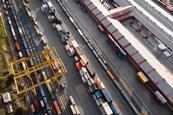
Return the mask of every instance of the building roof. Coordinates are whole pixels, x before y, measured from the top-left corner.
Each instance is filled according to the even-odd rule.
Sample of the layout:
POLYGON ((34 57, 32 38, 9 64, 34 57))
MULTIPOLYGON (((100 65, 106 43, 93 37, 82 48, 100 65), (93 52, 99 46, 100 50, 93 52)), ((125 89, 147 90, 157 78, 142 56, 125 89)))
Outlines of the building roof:
POLYGON ((12 101, 11 98, 10 93, 8 92, 4 93, 2 95, 4 103, 8 103, 8 102, 12 101))

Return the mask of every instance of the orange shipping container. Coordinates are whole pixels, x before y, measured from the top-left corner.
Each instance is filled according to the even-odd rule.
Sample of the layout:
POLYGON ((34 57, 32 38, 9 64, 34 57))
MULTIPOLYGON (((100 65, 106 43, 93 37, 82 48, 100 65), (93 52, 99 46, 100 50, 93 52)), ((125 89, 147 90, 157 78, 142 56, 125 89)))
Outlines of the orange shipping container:
POLYGON ((61 115, 61 111, 59 106, 56 100, 55 99, 53 103, 57 113, 57 115, 61 115))
POLYGON ((16 41, 15 44, 16 50, 21 50, 19 43, 16 41))

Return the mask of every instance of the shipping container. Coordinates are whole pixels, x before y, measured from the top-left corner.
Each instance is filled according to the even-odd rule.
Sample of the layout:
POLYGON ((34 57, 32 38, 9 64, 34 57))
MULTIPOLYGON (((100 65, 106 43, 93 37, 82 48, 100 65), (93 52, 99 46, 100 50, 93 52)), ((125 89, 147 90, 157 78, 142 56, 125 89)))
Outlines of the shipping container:
POLYGON ((85 55, 81 55, 79 56, 81 60, 80 61, 82 65, 82 66, 86 66, 88 63, 88 59, 85 55))
POLYGON ((47 79, 47 75, 46 75, 45 71, 41 71, 42 75, 45 81, 47 79))
POLYGON ((149 81, 147 77, 142 73, 144 72, 139 71, 141 72, 137 72, 137 76, 143 84, 147 83, 149 81))
POLYGON ((33 104, 34 107, 36 112, 37 112, 41 111, 41 106, 38 100, 36 99, 34 99, 33 104))
POLYGON ((83 75, 87 73, 87 71, 85 67, 81 67, 80 71, 79 72, 81 76, 85 76, 83 75))
POLYGON ((93 84, 91 87, 90 85, 88 92, 89 94, 93 94, 96 90, 95 91, 93 84))
POLYGON ((61 115, 62 114, 59 106, 57 101, 55 100, 54 99, 53 104, 56 110, 57 114, 57 115, 61 115))
POLYGON ((105 86, 102 82, 98 76, 96 76, 95 78, 94 76, 94 81, 98 88, 98 89, 102 90, 105 89, 105 86))
POLYGON ((76 62, 76 64, 75 64, 78 71, 80 71, 80 70, 82 66, 80 62, 76 62))
POLYGON ((70 109, 71 109, 73 115, 76 115, 76 112, 73 105, 70 105, 70 109))
POLYGON ((44 108, 45 106, 43 100, 40 100, 41 107, 44 108))
POLYGON ((72 39, 71 44, 75 49, 80 46, 79 45, 76 41, 77 40, 73 40, 72 39))
POLYGON ((72 105, 76 105, 76 104, 72 96, 69 96, 69 100, 72 105))
POLYGON ((47 96, 46 95, 43 89, 43 86, 41 85, 39 85, 39 89, 42 96, 43 97, 47 96))
POLYGON ((43 100, 45 104, 47 112, 48 111, 51 109, 49 102, 48 104, 48 101, 46 97, 45 97, 43 97, 43 100))
POLYGON ((97 99, 104 97, 103 96, 100 90, 99 90, 95 92, 95 95, 97 99))
POLYGON ((83 54, 84 54, 81 47, 79 47, 75 48, 76 51, 76 55, 79 56, 83 54))
POLYGON ((32 103, 31 106, 30 105, 32 113, 36 112, 35 111, 34 105, 32 103))
POLYGON ((167 102, 167 101, 162 94, 158 91, 154 92, 154 93, 157 98, 161 103, 162 104, 168 103, 167 102))
POLYGON ((86 84, 86 79, 82 76, 81 78, 84 84, 85 82, 86 84))
POLYGON ((95 71, 93 67, 89 62, 86 66, 87 69, 90 75, 93 77, 95 76, 95 71))
POLYGON ((22 58, 23 56, 22 52, 20 51, 18 52, 19 58, 22 58))
POLYGON ((102 90, 101 91, 103 95, 103 96, 108 103, 111 102, 112 102, 111 96, 110 95, 108 91, 109 90, 104 89, 102 90))
POLYGON ((73 57, 73 58, 75 62, 79 61, 79 58, 76 56, 73 57))
POLYGON ((103 102, 105 103, 102 103, 102 107, 106 115, 113 115, 113 113, 110 107, 107 102, 103 102))
POLYGON ((34 64, 33 59, 29 59, 30 65, 33 66, 34 64))
POLYGON ((76 112, 76 115, 80 115, 80 111, 78 106, 76 105, 74 105, 74 108, 76 112))
POLYGON ((109 103, 108 103, 113 113, 113 115, 119 115, 119 114, 112 102, 111 102, 109 103))

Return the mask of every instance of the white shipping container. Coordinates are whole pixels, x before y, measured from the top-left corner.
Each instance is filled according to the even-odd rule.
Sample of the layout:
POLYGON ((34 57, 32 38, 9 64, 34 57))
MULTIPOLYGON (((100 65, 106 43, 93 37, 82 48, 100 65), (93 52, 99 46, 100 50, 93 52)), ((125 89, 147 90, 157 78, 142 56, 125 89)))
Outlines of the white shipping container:
POLYGON ((86 84, 86 79, 82 76, 81 78, 84 84, 85 82, 86 84))
POLYGON ((76 105, 74 105, 74 108, 76 112, 76 115, 80 115, 80 111, 78 106, 76 105))
POLYGON ((32 67, 34 64, 33 60, 32 59, 29 60, 31 65, 32 67))
POLYGON ((88 78, 87 83, 89 86, 92 86, 92 84, 90 80, 88 78))
POLYGON ((26 65, 23 61, 22 64, 23 69, 26 69, 26 65))
POLYGON ((72 40, 71 43, 74 48, 75 48, 79 47, 78 43, 74 40, 72 40))
POLYGON ((76 112, 73 105, 70 105, 70 108, 73 114, 74 115, 76 115, 76 112))
POLYGON ((45 71, 43 71, 41 72, 44 79, 45 81, 47 79, 47 75, 46 75, 45 71))
POLYGON ((154 93, 158 99, 159 100, 160 100, 162 104, 168 103, 167 102, 167 101, 159 91, 158 91, 154 92, 154 93))
POLYGON ((45 105, 44 104, 43 100, 40 100, 41 107, 44 108, 45 105))
POLYGON ((70 47, 67 43, 67 45, 65 45, 66 52, 67 51, 71 48, 70 47))
POLYGON ((58 24, 57 23, 55 27, 57 31, 62 31, 62 27, 58 24))
POLYGON ((47 9, 48 8, 46 4, 43 4, 41 7, 42 12, 45 12, 47 9))
POLYGON ((72 105, 76 105, 76 104, 72 96, 69 96, 69 99, 72 105))
POLYGON ((89 79, 88 75, 90 74, 87 73, 85 74, 84 75, 85 79, 88 80, 89 79))
POLYGON ((48 83, 46 84, 49 91, 50 92, 52 92, 52 89, 50 83, 48 83))
POLYGON ((19 50, 18 54, 21 59, 23 56, 22 52, 20 51, 19 50))
POLYGON ((87 73, 87 71, 85 67, 84 67, 82 67, 79 72, 81 76, 85 76, 83 75, 87 73))
POLYGON ((42 36, 41 39, 45 45, 46 43, 47 45, 47 41, 46 38, 42 36))
POLYGON ((68 56, 72 56, 75 55, 75 51, 73 47, 70 47, 70 49, 68 51, 70 55, 68 56))
POLYGON ((77 56, 74 57, 76 63, 78 60, 79 60, 77 56))
POLYGON ((31 54, 29 50, 30 49, 26 49, 26 52, 29 57, 31 54))
POLYGON ((103 109, 106 114, 107 115, 112 115, 113 113, 110 107, 107 102, 105 102, 101 104, 103 109))

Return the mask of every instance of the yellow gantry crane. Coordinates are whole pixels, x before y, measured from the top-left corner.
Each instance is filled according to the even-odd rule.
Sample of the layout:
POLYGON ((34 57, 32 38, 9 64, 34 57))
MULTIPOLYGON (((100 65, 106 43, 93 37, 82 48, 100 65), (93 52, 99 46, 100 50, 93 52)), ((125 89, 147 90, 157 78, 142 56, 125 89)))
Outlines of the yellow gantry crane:
POLYGON ((66 69, 62 61, 59 56, 58 56, 56 51, 55 48, 48 48, 40 52, 35 54, 35 55, 27 57, 21 58, 20 60, 16 60, 10 63, 10 68, 11 72, 14 76, 14 81, 16 88, 17 93, 20 94, 25 92, 29 90, 34 90, 35 88, 36 87, 46 82, 51 79, 56 78, 60 81, 60 80, 63 76, 66 71, 66 69), (44 80, 38 83, 39 84, 34 84, 34 83, 31 77, 31 74, 38 71, 44 69, 42 68, 48 67, 52 70, 53 76, 50 77, 46 80, 44 80), (36 58, 37 57, 41 57, 43 61, 30 67, 28 65, 29 60, 32 59, 36 58), (32 86, 27 87, 24 85, 22 86, 21 78, 22 80, 27 79, 27 77, 29 81, 31 81, 32 86), (22 66, 22 69, 19 69, 20 66, 22 66))

